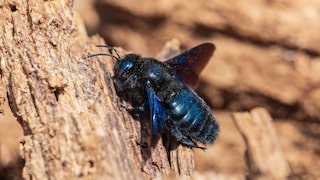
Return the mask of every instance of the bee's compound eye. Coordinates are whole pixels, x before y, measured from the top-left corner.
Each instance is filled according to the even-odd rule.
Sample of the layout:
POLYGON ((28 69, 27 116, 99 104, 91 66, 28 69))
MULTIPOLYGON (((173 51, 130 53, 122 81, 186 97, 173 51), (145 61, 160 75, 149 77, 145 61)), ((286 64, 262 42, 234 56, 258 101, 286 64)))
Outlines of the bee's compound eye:
POLYGON ((129 70, 133 65, 133 62, 129 61, 126 61, 122 63, 120 70, 120 74, 122 74, 129 70))

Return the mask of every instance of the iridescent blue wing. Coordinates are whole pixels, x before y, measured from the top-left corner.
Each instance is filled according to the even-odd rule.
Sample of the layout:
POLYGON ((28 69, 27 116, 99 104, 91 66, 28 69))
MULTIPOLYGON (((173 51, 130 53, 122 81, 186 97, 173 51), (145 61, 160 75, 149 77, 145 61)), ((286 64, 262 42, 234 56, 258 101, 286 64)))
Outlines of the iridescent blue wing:
POLYGON ((180 54, 165 61, 164 63, 168 65, 173 68, 176 72, 177 75, 180 80, 192 87, 196 86, 198 81, 199 75, 213 54, 215 48, 214 44, 210 43, 204 43, 195 47, 180 54))
POLYGON ((152 122, 152 142, 154 142, 159 138, 163 131, 164 127, 164 121, 166 120, 167 116, 166 111, 160 100, 155 94, 154 90, 148 85, 146 91, 147 89, 148 100, 150 111, 150 118, 152 122))

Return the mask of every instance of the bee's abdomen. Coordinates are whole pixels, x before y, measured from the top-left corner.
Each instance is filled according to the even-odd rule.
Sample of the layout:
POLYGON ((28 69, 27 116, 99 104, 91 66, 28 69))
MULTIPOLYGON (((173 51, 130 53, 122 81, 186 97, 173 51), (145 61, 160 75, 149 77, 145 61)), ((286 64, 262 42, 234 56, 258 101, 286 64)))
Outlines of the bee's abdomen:
POLYGON ((169 121, 178 128, 183 135, 194 139, 206 144, 213 142, 218 132, 219 127, 215 119, 212 114, 210 109, 204 101, 203 99, 202 99, 192 91, 188 88, 183 89, 176 95, 170 99, 169 104, 171 111, 171 118, 169 121))

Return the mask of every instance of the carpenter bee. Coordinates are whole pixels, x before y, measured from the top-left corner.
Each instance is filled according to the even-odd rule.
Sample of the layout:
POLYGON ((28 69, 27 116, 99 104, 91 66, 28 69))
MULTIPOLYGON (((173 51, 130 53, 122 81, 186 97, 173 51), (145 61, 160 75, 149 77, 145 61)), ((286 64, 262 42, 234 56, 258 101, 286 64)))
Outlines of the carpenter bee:
POLYGON ((136 114, 148 111, 150 114, 152 133, 152 141, 157 140, 165 130, 171 134, 177 141, 187 146, 206 149, 197 145, 195 141, 198 141, 204 144, 209 144, 213 143, 217 136, 219 130, 219 126, 209 107, 202 98, 201 98, 190 88, 195 86, 198 80, 198 76, 209 60, 215 49, 214 43, 204 43, 182 53, 163 62, 161 62, 153 58, 148 58, 135 54, 128 54, 121 58, 116 49, 109 46, 99 46, 106 47, 115 52, 117 56, 109 54, 93 54, 88 57, 100 56, 102 55, 114 57, 117 60, 113 69, 114 73, 113 80, 117 94, 122 99, 131 102, 133 109, 125 108, 131 113, 136 114))

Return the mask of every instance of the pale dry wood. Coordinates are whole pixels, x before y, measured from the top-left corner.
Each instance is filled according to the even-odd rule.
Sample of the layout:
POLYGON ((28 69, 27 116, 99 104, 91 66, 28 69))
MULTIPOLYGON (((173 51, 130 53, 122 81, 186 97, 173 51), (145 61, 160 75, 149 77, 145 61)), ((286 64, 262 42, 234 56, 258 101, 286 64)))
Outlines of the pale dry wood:
POLYGON ((279 140, 276 133, 275 129, 273 125, 272 118, 266 110, 262 108, 256 108, 251 110, 251 112, 235 113, 233 115, 233 119, 237 126, 245 141, 246 147, 245 159, 248 170, 248 177, 251 179, 286 179, 290 175, 290 171, 288 163, 282 151, 279 140))
POLYGON ((178 155, 172 159, 168 159, 167 153, 161 141, 153 148, 138 145, 149 141, 150 133, 147 124, 134 119, 124 110, 120 107, 120 103, 114 89, 111 76, 113 60, 107 57, 99 58, 106 61, 105 65, 96 58, 89 59, 84 58, 88 52, 106 52, 106 49, 96 49, 93 45, 105 43, 98 37, 88 38, 81 19, 72 11, 73 1, 61 0, 39 2, 35 0, 25 1, 9 1, 2 2, 0 24, 1 28, 0 43, 0 59, 1 85, 8 94, 10 107, 21 125, 25 135, 21 140, 21 152, 25 162, 23 173, 24 179, 76 179, 80 178, 89 179, 107 178, 126 179, 143 179, 171 173, 186 175, 190 175, 194 168, 192 148, 180 147, 169 152, 178 155), (171 162, 178 163, 179 167, 170 167, 171 162))

